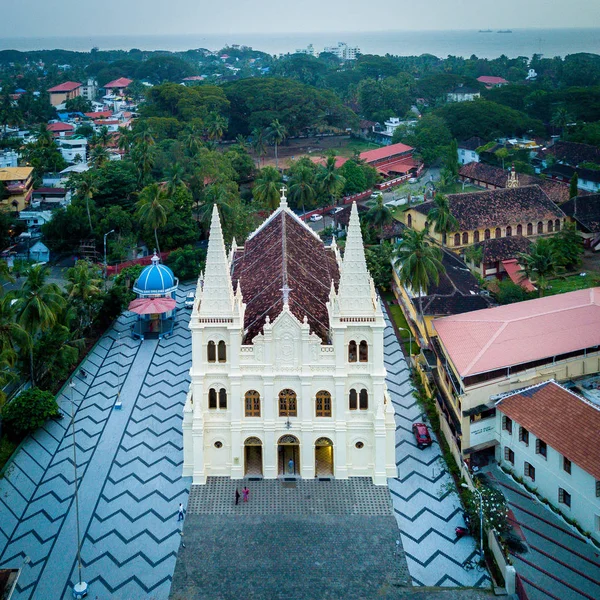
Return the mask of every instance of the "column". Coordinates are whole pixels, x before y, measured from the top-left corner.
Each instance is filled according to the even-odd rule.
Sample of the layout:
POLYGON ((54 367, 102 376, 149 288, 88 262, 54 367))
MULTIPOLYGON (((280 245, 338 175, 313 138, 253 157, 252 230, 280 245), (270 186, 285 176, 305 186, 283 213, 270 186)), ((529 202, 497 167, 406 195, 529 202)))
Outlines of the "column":
POLYGON ((264 428, 263 453, 263 475, 265 479, 272 479, 277 477, 277 450, 275 430, 275 406, 276 400, 274 397, 274 384, 272 380, 265 380, 262 402, 262 409, 264 428))
POLYGON ((231 479, 241 479, 244 475, 244 449, 241 431, 242 425, 242 406, 243 400, 241 390, 241 381, 239 377, 230 378, 231 386, 231 396, 229 402, 229 408, 231 416, 231 479))

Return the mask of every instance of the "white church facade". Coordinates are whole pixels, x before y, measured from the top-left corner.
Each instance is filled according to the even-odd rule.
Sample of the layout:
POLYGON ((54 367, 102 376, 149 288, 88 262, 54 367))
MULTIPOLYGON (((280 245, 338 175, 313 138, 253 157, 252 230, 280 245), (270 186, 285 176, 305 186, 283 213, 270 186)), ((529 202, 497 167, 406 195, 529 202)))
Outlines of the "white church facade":
POLYGON ((386 389, 383 340, 385 323, 373 283, 367 270, 357 210, 353 205, 343 260, 334 240, 330 247, 289 209, 284 194, 279 208, 239 248, 234 241, 227 255, 216 206, 213 211, 205 271, 199 278, 190 324, 192 335, 191 383, 183 414, 184 459, 183 476, 192 476, 194 484, 204 484, 209 476, 282 478, 286 477, 370 477, 375 484, 384 485, 389 477, 396 477, 394 409, 386 389))

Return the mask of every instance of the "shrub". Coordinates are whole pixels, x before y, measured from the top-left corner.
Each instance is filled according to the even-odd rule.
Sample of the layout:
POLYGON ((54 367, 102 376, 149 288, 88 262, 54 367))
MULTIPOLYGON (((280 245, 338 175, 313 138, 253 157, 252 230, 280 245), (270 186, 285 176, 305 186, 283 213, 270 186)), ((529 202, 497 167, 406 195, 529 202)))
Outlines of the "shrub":
POLYGON ((60 415, 59 407, 53 394, 36 388, 32 388, 23 392, 3 407, 2 414, 3 419, 8 435, 13 439, 21 439, 28 434, 33 432, 43 425, 47 420, 60 415))

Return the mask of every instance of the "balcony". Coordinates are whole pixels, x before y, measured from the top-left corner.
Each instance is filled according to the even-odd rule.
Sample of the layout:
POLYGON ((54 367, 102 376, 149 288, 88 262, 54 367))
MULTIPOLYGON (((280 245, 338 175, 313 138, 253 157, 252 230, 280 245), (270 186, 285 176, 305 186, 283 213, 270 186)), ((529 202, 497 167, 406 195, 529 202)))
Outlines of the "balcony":
POLYGON ((13 182, 5 184, 5 187, 8 193, 14 195, 19 195, 25 193, 27 186, 27 182, 13 182))

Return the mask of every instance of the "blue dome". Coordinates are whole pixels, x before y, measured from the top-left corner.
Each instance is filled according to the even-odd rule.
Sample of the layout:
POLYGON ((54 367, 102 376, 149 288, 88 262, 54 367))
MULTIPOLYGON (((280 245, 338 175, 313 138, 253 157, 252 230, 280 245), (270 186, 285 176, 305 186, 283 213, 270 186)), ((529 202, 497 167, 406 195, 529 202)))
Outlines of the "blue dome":
POLYGON ((152 264, 144 268, 134 285, 133 292, 140 294, 162 294, 173 291, 177 288, 178 282, 171 269, 164 265, 160 264, 156 254, 152 259, 152 264))

